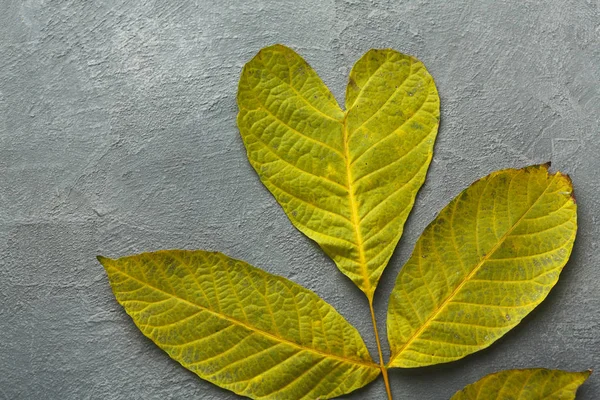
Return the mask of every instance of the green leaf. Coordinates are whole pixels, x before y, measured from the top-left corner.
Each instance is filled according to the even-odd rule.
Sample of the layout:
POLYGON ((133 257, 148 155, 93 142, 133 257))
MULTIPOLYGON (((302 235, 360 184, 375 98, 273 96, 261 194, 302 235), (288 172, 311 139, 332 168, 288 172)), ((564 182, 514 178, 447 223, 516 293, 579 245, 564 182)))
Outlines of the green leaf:
POLYGON ((560 400, 570 400, 575 399, 577 389, 584 383, 592 371, 576 372, 569 372, 557 370, 539 369, 524 369, 522 370, 508 370, 486 376, 475 383, 469 385, 454 395, 450 400, 560 400))
POLYGON ((560 272, 570 256, 577 229, 576 207, 570 179, 561 173, 549 174, 547 164, 518 170, 509 169, 496 172, 476 182, 454 199, 425 230, 417 242, 411 257, 400 272, 390 298, 388 313, 388 336, 392 352, 389 367, 417 367, 452 361, 487 347, 516 325, 545 298, 558 279, 560 272))
POLYGON ((114 260, 98 257, 106 270, 115 296, 141 331, 174 359, 202 378, 236 393, 257 399, 326 399, 350 392, 367 384, 379 375, 381 369, 374 364, 360 335, 341 315, 314 293, 284 278, 266 273, 244 262, 232 259, 222 254, 202 251, 169 250, 126 257, 114 260))
POLYGON ((402 233, 404 223, 413 205, 416 193, 424 181, 431 158, 439 120, 439 97, 432 78, 420 61, 392 50, 370 50, 356 64, 351 72, 346 94, 346 112, 342 111, 332 94, 310 66, 295 51, 280 45, 276 45, 261 50, 244 68, 240 80, 237 100, 240 111, 237 120, 250 162, 265 185, 281 205, 293 224, 301 231, 319 244, 338 266, 371 300, 380 277, 402 233))

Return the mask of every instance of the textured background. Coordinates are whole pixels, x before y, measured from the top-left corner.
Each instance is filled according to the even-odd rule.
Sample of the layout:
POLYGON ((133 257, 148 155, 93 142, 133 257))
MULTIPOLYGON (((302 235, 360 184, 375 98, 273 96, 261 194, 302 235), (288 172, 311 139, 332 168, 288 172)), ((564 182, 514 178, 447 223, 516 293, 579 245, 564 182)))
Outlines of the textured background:
MULTIPOLYGON (((233 395, 195 377, 171 360, 140 333, 113 298, 105 274, 94 255, 119 256, 162 248, 215 249, 292 279, 316 291, 357 326, 376 355, 366 300, 315 245, 294 229, 249 165, 235 124, 237 84, 242 65, 262 47, 278 42, 292 46, 311 63, 341 102, 349 70, 358 57, 371 47, 391 47, 421 58, 436 80, 442 100, 442 122, 428 179, 420 193, 398 249, 382 279, 375 304, 383 328, 388 295, 397 274, 421 231, 447 202, 474 180, 497 169, 552 161, 553 167, 572 174, 578 201, 580 228, 573 255, 551 296, 518 327, 487 350, 452 364, 416 370, 395 371, 390 375, 397 399, 447 399, 457 390, 487 373, 513 367, 546 367, 573 370, 600 369, 600 245, 600 0, 504 1, 363 1, 355 0, 189 1, 55 0, 0 0, 0 363, 0 399, 235 399, 233 395)), ((384 399, 383 382, 379 380, 347 399, 384 399)), ((600 399, 600 373, 595 373, 581 390, 579 399, 600 399)))

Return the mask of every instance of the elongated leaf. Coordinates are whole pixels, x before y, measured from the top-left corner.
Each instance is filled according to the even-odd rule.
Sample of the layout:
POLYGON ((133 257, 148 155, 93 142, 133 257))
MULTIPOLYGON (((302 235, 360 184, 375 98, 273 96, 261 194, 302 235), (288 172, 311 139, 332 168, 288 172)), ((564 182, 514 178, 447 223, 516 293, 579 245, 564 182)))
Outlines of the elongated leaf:
POLYGON ((416 194, 424 180, 431 158, 439 120, 439 98, 433 80, 420 61, 392 50, 370 50, 352 68, 346 95, 346 112, 342 111, 331 93, 310 66, 292 50, 279 44, 262 50, 244 67, 240 81, 238 95, 239 112, 237 121, 251 163, 264 183, 281 205, 293 224, 301 231, 319 244, 343 272, 371 299, 380 277, 401 235, 404 223, 413 205, 416 194))
POLYGON ((539 369, 524 369, 522 370, 508 370, 486 376, 477 382, 469 385, 454 395, 450 400, 570 400, 575 399, 576 391, 586 380, 590 376, 591 371, 577 372, 569 372, 557 370, 539 369))
POLYGON ((113 260, 99 257, 108 274, 115 296, 142 332, 173 358, 202 378, 242 395, 257 399, 324 399, 350 392, 367 384, 378 376, 380 369, 373 362, 359 333, 329 305, 312 292, 286 279, 265 272, 219 253, 196 251, 171 250, 148 253, 113 260))
POLYGON ((417 242, 411 257, 400 272, 390 298, 388 313, 388 336, 392 353, 389 365, 393 367, 417 367, 456 360, 488 346, 516 325, 543 300, 557 281, 560 273, 570 255, 577 229, 576 208, 570 179, 561 173, 549 174, 547 165, 528 167, 520 170, 510 169, 496 172, 478 181, 464 191, 445 208, 426 229, 417 242))

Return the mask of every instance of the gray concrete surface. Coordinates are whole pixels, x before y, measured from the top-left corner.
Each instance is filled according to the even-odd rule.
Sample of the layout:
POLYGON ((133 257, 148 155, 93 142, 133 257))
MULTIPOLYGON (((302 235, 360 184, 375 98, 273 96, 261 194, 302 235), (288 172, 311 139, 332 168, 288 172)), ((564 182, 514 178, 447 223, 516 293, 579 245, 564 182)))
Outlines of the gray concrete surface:
MULTIPOLYGON (((599 369, 580 391, 579 399, 600 399, 600 87, 600 2, 596 0, 504 1, 446 1, 272 0, 242 1, 0 0, 0 399, 233 399, 237 397, 189 374, 141 335, 113 298, 106 277, 94 255, 118 256, 164 248, 214 249, 288 277, 316 291, 358 327, 376 355, 365 299, 314 244, 294 229, 247 162, 236 124, 236 87, 242 65, 264 46, 279 42, 295 48, 313 65, 341 102, 350 66, 370 47, 391 47, 421 58, 437 81, 442 101, 442 123, 430 172, 394 257, 384 275, 375 302, 382 326, 391 285, 421 231, 444 205, 471 182, 493 170, 551 161, 553 167, 572 174, 578 201, 580 228, 573 255, 550 298, 513 331, 487 350, 450 365, 391 373, 396 399, 447 399, 458 389, 488 373, 507 368, 543 367, 573 370, 599 369)), ((380 380, 346 399, 384 399, 383 384, 380 380)))

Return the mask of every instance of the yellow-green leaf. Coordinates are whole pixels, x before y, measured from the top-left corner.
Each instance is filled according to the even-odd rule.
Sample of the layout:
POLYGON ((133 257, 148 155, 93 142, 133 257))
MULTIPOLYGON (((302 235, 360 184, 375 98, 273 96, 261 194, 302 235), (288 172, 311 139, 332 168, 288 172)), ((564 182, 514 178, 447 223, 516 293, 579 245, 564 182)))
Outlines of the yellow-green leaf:
POLYGON ((416 194, 424 180, 431 158, 439 120, 439 97, 432 78, 419 60, 392 50, 370 50, 356 64, 351 72, 346 94, 346 112, 339 107, 334 97, 311 67, 295 51, 280 45, 276 45, 261 50, 243 69, 238 89, 238 125, 251 163, 263 182, 281 205, 293 224, 301 231, 319 244, 345 274, 371 299, 381 275, 401 235, 404 223, 413 205, 416 194))
POLYGON ((518 170, 509 169, 496 172, 476 182, 454 199, 425 230, 417 242, 411 257, 400 272, 390 298, 388 313, 388 336, 392 353, 389 365, 393 367, 416 367, 452 361, 487 347, 513 327, 545 298, 558 279, 560 272, 570 256, 577 229, 576 204, 572 194, 572 185, 569 177, 560 173, 549 174, 547 164, 518 170))
POLYGON ((586 380, 592 371, 576 372, 569 372, 557 370, 539 369, 524 369, 522 370, 508 370, 486 376, 475 383, 469 385, 454 395, 450 400, 570 400, 575 399, 576 391, 586 380))
POLYGON ((380 369, 374 364, 360 335, 336 310, 312 292, 284 278, 273 275, 219 253, 196 251, 170 250, 124 257, 116 260, 99 257, 106 270, 115 296, 142 332, 182 365, 204 379, 236 393, 256 399, 326 399, 350 392, 367 384, 378 376, 380 369))

